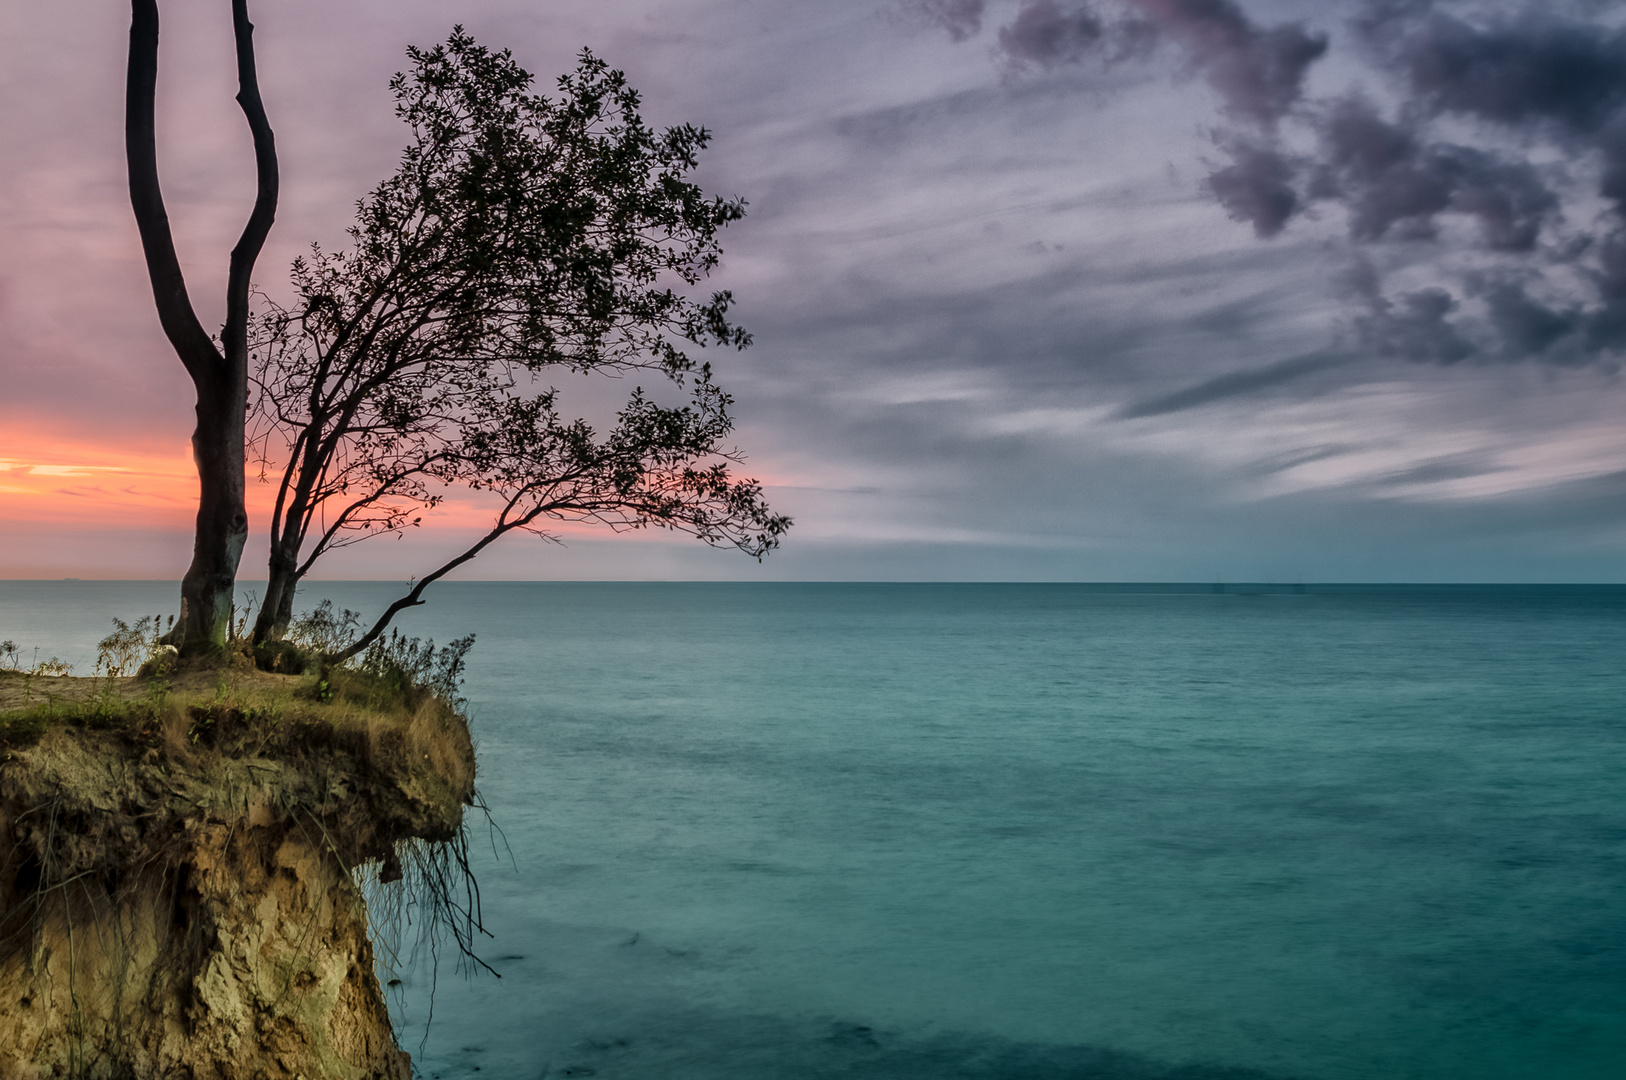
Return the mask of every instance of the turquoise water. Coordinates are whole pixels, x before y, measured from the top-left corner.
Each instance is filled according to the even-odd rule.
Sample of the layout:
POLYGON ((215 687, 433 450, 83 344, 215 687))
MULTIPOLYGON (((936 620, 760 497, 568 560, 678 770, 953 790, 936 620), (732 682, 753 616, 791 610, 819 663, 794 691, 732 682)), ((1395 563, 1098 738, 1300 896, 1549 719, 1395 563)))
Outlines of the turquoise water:
MULTIPOLYGON (((1022 585, 568 584, 439 585, 405 629, 442 638, 477 631, 467 687, 481 754, 481 788, 511 848, 479 843, 490 961, 505 977, 464 980, 442 963, 427 1038, 428 970, 403 971, 396 1004, 404 1041, 428 1076, 946 1079, 1606 1078, 1626 1072, 1626 588, 1209 588, 1022 585)), ((0 582, 0 635, 87 664, 110 615, 168 609, 173 585, 0 582)), ((319 585, 335 602, 376 610, 391 594, 385 585, 319 585)))

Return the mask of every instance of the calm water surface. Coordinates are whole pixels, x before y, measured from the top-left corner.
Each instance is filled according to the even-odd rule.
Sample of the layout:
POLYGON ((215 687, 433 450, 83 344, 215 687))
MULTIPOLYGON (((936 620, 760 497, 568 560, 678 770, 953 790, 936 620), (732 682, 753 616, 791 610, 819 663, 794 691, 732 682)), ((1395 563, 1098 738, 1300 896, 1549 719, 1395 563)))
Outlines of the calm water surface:
MULTIPOLYGON (((403 627, 441 640, 477 631, 467 687, 481 755, 481 788, 512 850, 479 842, 490 961, 504 977, 463 980, 443 961, 433 996, 427 966, 403 971, 395 1005, 404 1041, 427 1076, 893 1080, 1610 1078, 1626 1072, 1626 588, 1139 588, 1048 585, 443 584, 403 627)), ((0 583, 0 636, 88 667, 110 616, 171 610, 173 584, 0 583)), ((324 585, 310 591, 373 612, 395 594, 388 585, 324 585)))

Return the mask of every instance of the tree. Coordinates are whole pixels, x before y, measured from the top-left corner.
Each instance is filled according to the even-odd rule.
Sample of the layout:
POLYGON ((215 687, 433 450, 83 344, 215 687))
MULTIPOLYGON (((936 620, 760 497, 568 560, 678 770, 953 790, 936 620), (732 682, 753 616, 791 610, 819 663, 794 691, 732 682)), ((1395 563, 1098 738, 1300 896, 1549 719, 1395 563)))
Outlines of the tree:
POLYGON ((170 640, 186 656, 223 648, 229 635, 236 573, 249 528, 243 499, 251 273, 274 220, 278 191, 278 168, 273 135, 261 100, 246 0, 232 0, 239 87, 238 100, 252 133, 259 185, 253 210, 230 259, 227 287, 227 318, 217 340, 204 330, 192 308, 173 242, 156 170, 155 99, 159 37, 159 14, 156 0, 133 0, 126 106, 126 149, 131 198, 161 326, 195 386, 197 423, 192 442, 201 487, 193 557, 182 583, 181 613, 170 640))
POLYGON ((718 230, 743 216, 744 202, 709 196, 686 178, 710 136, 687 124, 655 132, 639 116, 639 98, 622 76, 585 50, 552 99, 530 93, 532 78, 509 55, 479 46, 459 27, 443 45, 408 51, 415 69, 391 80, 398 113, 413 133, 398 170, 360 202, 348 250, 295 260, 291 307, 266 299, 253 336, 257 454, 277 486, 267 590, 254 631, 256 644, 280 639, 290 624, 297 584, 321 556, 341 546, 415 525, 451 484, 493 493, 499 508, 490 529, 459 554, 416 581, 341 658, 363 650, 432 583, 513 530, 541 533, 549 522, 587 521, 617 529, 671 528, 761 557, 791 524, 768 509, 758 482, 732 475, 730 399, 683 349, 686 344, 745 348, 750 336, 729 322, 730 293, 695 301, 679 290, 698 285, 719 262, 718 230), (637 386, 605 432, 560 413, 561 391, 540 381, 543 375, 623 375, 642 370, 687 393, 683 404, 663 405, 637 386))

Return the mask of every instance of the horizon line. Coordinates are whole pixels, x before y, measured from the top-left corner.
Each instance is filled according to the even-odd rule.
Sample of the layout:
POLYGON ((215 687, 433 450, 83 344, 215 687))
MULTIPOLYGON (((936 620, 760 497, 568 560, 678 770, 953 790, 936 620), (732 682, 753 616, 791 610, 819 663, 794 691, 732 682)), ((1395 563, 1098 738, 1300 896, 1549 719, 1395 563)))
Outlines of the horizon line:
MULTIPOLYGON (((1459 581, 1386 579, 1376 580, 1164 579, 1066 579, 1044 578, 973 579, 835 578, 777 579, 760 580, 681 578, 483 578, 440 581, 436 585, 586 585, 605 584, 650 585, 656 584, 765 586, 770 585, 1059 585, 1109 587, 1139 586, 1220 588, 1407 587, 1526 587, 1626 588, 1626 581, 1566 580, 1489 580, 1459 581)), ((48 584, 168 584, 180 586, 180 578, 32 577, 28 578, 0 578, 0 585, 41 583, 48 584)), ((411 585, 415 579, 379 578, 333 578, 300 583, 301 592, 322 585, 411 585)), ((265 584, 265 578, 239 578, 236 585, 265 584)))

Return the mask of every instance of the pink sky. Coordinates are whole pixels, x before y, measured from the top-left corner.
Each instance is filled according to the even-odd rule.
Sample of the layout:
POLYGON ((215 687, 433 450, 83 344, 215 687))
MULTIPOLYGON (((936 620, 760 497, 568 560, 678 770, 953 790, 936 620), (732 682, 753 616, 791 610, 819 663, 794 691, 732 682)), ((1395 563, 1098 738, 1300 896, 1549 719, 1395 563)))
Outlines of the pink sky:
MULTIPOLYGON (((950 6, 979 20, 933 25, 949 7, 909 2, 482 0, 255 0, 261 70, 283 164, 283 203, 257 279, 282 290, 288 261, 314 240, 340 245, 355 199, 390 171, 404 140, 385 85, 408 44, 436 42, 459 20, 482 42, 511 47, 545 87, 584 44, 628 72, 653 123, 702 122, 716 133, 699 178, 709 189, 750 200, 749 217, 728 230, 717 286, 733 288, 754 348, 714 359, 739 419, 738 442, 796 529, 762 566, 672 537, 572 538, 564 549, 517 537, 464 571, 464 577, 865 577, 1237 580, 1626 580, 1626 439, 1618 422, 1626 397, 1617 362, 1485 357, 1445 366, 1361 351, 1347 282, 1353 253, 1337 206, 1301 215, 1269 242, 1217 205, 1203 178, 1222 161, 1214 131, 1235 119, 1220 66, 1196 67, 1175 33, 1141 67, 1049 52, 1034 5, 1011 0, 950 6)), ((178 577, 189 559, 191 387, 156 324, 125 191, 121 122, 128 10, 104 0, 55 0, 0 9, 0 577, 178 577)), ((250 142, 235 106, 228 7, 217 0, 163 0, 159 162, 173 225, 200 318, 218 324, 226 257, 253 199, 250 142)), ((1396 84, 1351 43, 1349 20, 1363 0, 1242 0, 1254 30, 1297 20, 1332 43, 1305 83, 1316 101, 1362 89, 1387 109, 1396 84)), ((325 576, 407 578, 478 525, 478 505, 454 501, 420 537, 360 545, 329 560, 325 576)), ((1433 248, 1410 241, 1365 249, 1399 290, 1459 284, 1481 256, 1470 228, 1446 220, 1433 248)), ((1602 211, 1583 200, 1565 211, 1577 229, 1602 211)), ((258 538, 243 559, 245 577, 264 572, 258 538)), ((250 485, 255 527, 263 527, 266 488, 250 485)), ((1102 0, 1114 12, 1162 7, 1102 0)))

